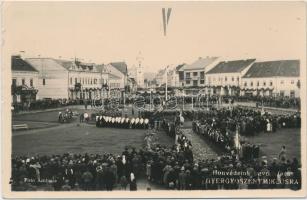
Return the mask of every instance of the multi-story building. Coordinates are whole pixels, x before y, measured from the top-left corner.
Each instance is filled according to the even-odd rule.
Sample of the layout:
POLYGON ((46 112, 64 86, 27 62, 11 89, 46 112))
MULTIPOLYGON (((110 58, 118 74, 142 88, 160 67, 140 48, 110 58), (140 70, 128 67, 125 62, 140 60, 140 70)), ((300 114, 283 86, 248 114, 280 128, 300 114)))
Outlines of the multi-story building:
POLYGON ((90 99, 99 98, 101 95, 101 89, 102 85, 101 80, 102 75, 96 68, 94 63, 83 63, 77 60, 72 61, 68 60, 63 60, 51 58, 29 58, 25 60, 30 63, 38 72, 39 70, 37 89, 38 87, 38 93, 37 95, 39 99, 49 98, 54 99, 90 99))
POLYGON ((184 67, 185 64, 181 64, 179 65, 178 65, 174 67, 168 69, 168 73, 167 77, 168 85, 171 87, 176 87, 174 88, 181 87, 181 85, 179 79, 179 70, 184 67))
POLYGON ((300 60, 276 60, 278 61, 255 62, 249 69, 242 78, 241 86, 242 90, 241 95, 249 95, 272 96, 277 96, 300 97, 300 60))
POLYGON ((109 95, 115 96, 118 97, 123 97, 126 90, 127 90, 128 80, 128 75, 127 64, 124 62, 113 62, 106 65, 99 66, 99 70, 105 77, 105 79, 107 79, 106 83, 108 87, 109 91, 109 95))
MULTIPOLYGON (((209 69, 210 69, 212 65, 215 65, 218 60, 218 57, 209 57, 203 58, 201 57, 193 63, 189 65, 185 65, 183 68, 184 72, 184 81, 183 83, 186 96, 187 95, 194 94, 198 94, 201 88, 205 86, 205 72, 209 69)), ((181 71, 180 72, 179 70, 179 75, 183 73, 181 71)), ((181 83, 183 82, 180 77, 180 81, 181 83)))
POLYGON ((12 101, 13 104, 17 103, 28 104, 32 101, 36 100, 37 91, 38 77, 38 71, 29 63, 23 59, 18 55, 11 57, 12 82, 12 87, 11 91, 12 101))
POLYGON ((127 64, 124 62, 114 62, 106 65, 104 65, 104 72, 110 75, 108 78, 108 81, 110 89, 118 89, 122 91, 124 90, 126 84, 128 79, 128 75, 127 64))
POLYGON ((159 70, 158 73, 157 73, 155 78, 156 82, 156 86, 159 87, 164 84, 165 84, 167 79, 166 76, 166 70, 167 72, 166 68, 159 70))
POLYGON ((206 92, 210 94, 227 95, 239 95, 240 91, 240 85, 242 77, 250 67, 255 60, 256 59, 246 59, 248 60, 244 60, 222 61, 218 63, 218 64, 208 71, 206 73, 206 82, 207 90, 206 92))

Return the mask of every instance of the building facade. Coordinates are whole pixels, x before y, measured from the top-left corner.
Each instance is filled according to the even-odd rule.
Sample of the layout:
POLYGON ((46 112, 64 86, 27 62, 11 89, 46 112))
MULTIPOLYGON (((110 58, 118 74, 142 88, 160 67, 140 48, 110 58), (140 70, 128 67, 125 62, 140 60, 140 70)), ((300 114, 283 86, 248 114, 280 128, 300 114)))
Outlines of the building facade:
POLYGON ((12 80, 11 91, 12 103, 14 104, 19 103, 28 105, 31 102, 36 100, 38 89, 37 91, 38 77, 38 72, 31 64, 24 60, 21 56, 17 55, 11 57, 11 64, 12 80))
POLYGON ((41 99, 49 98, 52 99, 91 99, 98 98, 101 94, 101 89, 102 85, 101 80, 101 73, 98 71, 93 63, 83 63, 77 60, 71 61, 67 60, 63 60, 51 58, 28 58, 27 61, 39 72, 38 79, 38 98, 41 99))
POLYGON ((206 72, 206 91, 208 94, 227 95, 239 95, 240 93, 240 89, 242 77, 250 67, 255 60, 256 59, 248 59, 246 60, 223 61, 220 62, 210 70, 206 72))
POLYGON ((179 83, 183 84, 185 96, 186 95, 194 95, 198 94, 201 89, 205 86, 205 73, 208 69, 209 68, 217 62, 218 58, 219 57, 209 57, 203 58, 201 57, 193 63, 189 65, 184 65, 183 70, 184 81, 182 81, 182 74, 181 70, 178 71, 179 79, 179 83))
POLYGON ((283 96, 292 97, 300 97, 300 60, 278 60, 278 61, 274 61, 258 62, 254 63, 251 67, 242 78, 241 89, 241 95, 265 96, 269 96, 278 97, 278 96, 285 97, 283 96))

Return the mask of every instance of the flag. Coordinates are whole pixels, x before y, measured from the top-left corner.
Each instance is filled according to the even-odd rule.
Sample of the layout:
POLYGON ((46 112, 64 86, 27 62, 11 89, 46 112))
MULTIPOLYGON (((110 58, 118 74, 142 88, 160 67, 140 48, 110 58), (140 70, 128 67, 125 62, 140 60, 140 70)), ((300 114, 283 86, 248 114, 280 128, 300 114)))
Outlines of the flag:
POLYGON ((239 128, 237 125, 235 137, 235 142, 234 140, 235 144, 236 149, 240 149, 241 148, 240 141, 239 132, 239 128))
POLYGON ((170 17, 172 9, 173 8, 168 8, 167 13, 166 12, 165 8, 162 8, 162 14, 163 22, 164 36, 166 36, 166 29, 169 22, 170 17))

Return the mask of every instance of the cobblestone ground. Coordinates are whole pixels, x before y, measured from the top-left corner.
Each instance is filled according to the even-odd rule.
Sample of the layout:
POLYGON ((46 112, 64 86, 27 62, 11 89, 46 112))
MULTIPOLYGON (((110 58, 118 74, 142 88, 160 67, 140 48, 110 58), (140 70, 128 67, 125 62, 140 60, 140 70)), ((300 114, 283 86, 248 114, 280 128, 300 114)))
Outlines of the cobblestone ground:
POLYGON ((204 140, 203 138, 202 138, 198 135, 194 133, 193 132, 191 129, 183 129, 183 131, 187 138, 191 141, 192 145, 192 150, 194 155, 194 159, 199 159, 203 160, 204 159, 215 159, 218 155, 204 140))

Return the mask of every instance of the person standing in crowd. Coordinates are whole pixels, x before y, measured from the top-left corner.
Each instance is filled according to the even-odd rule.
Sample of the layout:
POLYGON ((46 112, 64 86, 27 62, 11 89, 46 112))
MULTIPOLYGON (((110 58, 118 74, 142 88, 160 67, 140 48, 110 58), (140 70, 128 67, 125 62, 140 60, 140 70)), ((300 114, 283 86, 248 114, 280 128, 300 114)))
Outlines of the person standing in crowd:
POLYGON ((283 145, 279 154, 279 159, 282 160, 283 158, 286 159, 286 147, 284 146, 283 145))
POLYGON ((93 175, 92 174, 89 170, 88 167, 85 172, 82 174, 82 178, 83 186, 84 190, 88 191, 92 189, 91 184, 93 179, 93 175))
POLYGON ((136 179, 134 173, 131 173, 130 176, 130 191, 137 191, 137 186, 136 179))
POLYGON ((65 183, 61 188, 62 191, 70 191, 72 189, 70 185, 69 184, 69 179, 68 181, 66 178, 65 183))
POLYGON ((87 111, 87 100, 84 100, 85 111, 86 109, 87 111))
POLYGON ((127 179, 125 175, 122 175, 120 179, 120 183, 121 187, 122 190, 126 190, 128 183, 127 179))
POLYGON ((113 173, 109 167, 108 166, 105 170, 105 174, 103 179, 104 179, 105 184, 107 192, 108 191, 112 191, 113 189, 113 187, 115 183, 115 177, 113 173))
POLYGON ((179 185, 179 190, 185 190, 186 188, 186 175, 184 165, 183 167, 182 165, 181 170, 179 174, 179 181, 178 179, 179 185))

